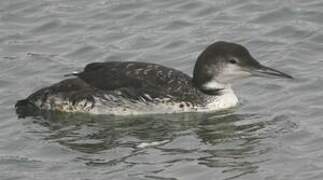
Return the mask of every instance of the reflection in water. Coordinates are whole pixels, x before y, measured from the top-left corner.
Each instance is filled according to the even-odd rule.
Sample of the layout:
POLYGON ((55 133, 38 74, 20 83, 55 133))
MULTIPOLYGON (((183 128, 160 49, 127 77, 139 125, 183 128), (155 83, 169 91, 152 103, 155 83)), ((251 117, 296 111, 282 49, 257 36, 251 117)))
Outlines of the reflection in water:
POLYGON ((260 140, 265 137, 256 133, 261 131, 266 125, 264 121, 252 121, 258 118, 254 115, 228 115, 226 116, 209 118, 201 123, 201 125, 197 132, 198 136, 205 142, 214 145, 214 147, 203 151, 210 155, 200 158, 200 163, 209 166, 209 167, 224 168, 223 172, 229 172, 234 176, 230 178, 239 177, 245 174, 255 173, 258 167, 257 163, 264 161, 259 156, 268 150, 264 147, 260 145, 260 140), (241 121, 249 121, 248 123, 240 125, 241 121), (257 156, 256 161, 253 159, 257 156))
POLYGON ((46 127, 50 133, 44 138, 52 142, 56 142, 63 146, 78 152, 89 154, 101 154, 100 158, 95 159, 80 157, 80 159, 90 166, 114 166, 118 163, 125 163, 129 165, 142 164, 148 163, 153 166, 163 164, 174 165, 178 162, 183 161, 195 161, 201 166, 208 168, 218 168, 223 173, 234 177, 249 173, 254 173, 257 169, 257 163, 265 160, 259 157, 267 151, 266 147, 261 144, 261 139, 265 138, 265 133, 262 132, 267 122, 256 115, 241 115, 230 112, 212 113, 192 113, 161 115, 137 116, 119 117, 121 116, 95 116, 87 114, 76 114, 47 112, 33 119, 36 123, 46 127), (166 160, 158 160, 157 158, 151 161, 142 161, 137 159, 145 154, 146 150, 154 150, 158 151, 160 157, 167 157, 166 160), (125 151, 121 157, 108 157, 111 150, 116 149, 121 152, 125 151), (147 148, 140 148, 140 143, 151 143, 153 142, 164 142, 147 148))

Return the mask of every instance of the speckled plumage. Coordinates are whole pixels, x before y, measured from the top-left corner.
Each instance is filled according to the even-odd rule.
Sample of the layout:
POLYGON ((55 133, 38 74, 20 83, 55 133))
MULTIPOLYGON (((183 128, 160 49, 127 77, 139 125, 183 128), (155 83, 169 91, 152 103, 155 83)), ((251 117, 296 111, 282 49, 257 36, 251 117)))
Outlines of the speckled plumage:
POLYGON ((27 98, 28 102, 40 109, 47 110, 54 110, 68 112, 87 112, 95 114, 116 114, 121 115, 134 114, 157 113, 189 112, 196 111, 205 111, 210 109, 206 106, 216 100, 215 96, 210 96, 203 93, 193 86, 191 77, 175 69, 169 68, 159 65, 147 63, 133 62, 107 62, 103 63, 93 63, 86 66, 83 72, 74 75, 79 77, 64 80, 51 86, 44 88, 34 93, 27 98))

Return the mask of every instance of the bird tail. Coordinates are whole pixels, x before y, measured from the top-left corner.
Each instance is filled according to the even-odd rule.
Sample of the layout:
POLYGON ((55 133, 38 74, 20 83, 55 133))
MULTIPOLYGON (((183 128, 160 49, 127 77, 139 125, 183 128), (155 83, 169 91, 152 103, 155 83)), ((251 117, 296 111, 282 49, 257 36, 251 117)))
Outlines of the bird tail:
POLYGON ((17 114, 19 118, 24 118, 28 116, 33 116, 38 114, 39 112, 39 108, 38 108, 28 99, 22 99, 24 100, 19 100, 15 105, 15 109, 17 114))

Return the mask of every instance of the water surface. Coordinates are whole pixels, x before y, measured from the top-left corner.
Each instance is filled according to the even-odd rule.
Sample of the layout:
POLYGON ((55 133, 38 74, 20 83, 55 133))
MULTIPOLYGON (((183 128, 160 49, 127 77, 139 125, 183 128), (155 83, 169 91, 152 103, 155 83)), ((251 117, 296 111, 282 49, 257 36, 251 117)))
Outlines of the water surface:
POLYGON ((323 51, 323 3, 319 0, 250 1, 172 0, 155 1, 149 0, 131 0, 127 1, 115 0, 1 0, 0 5, 0 180, 23 179, 92 179, 130 180, 157 179, 180 180, 199 179, 296 180, 323 180, 323 138, 322 134, 323 80, 323 51), (151 62, 173 67, 191 74, 196 57, 208 45, 217 40, 233 41, 245 45, 258 60, 264 64, 279 69, 296 77, 294 81, 251 78, 235 84, 234 88, 239 96, 241 104, 238 108, 228 112, 207 114, 192 113, 175 115, 163 115, 128 117, 121 117, 59 114, 44 114, 43 116, 18 119, 13 108, 15 102, 40 88, 62 80, 64 74, 79 70, 88 63, 98 61, 138 61, 151 62))

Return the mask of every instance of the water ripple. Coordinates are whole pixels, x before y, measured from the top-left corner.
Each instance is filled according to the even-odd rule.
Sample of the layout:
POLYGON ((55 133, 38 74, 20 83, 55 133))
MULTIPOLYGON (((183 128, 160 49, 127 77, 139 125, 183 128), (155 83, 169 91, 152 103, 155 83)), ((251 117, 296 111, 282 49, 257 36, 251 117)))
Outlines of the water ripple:
POLYGON ((300 0, 268 1, 253 0, 249 1, 230 0, 226 1, 194 0, 163 1, 141 0, 122 1, 118 0, 99 0, 95 1, 81 0, 33 0, 1 0, 0 5, 0 102, 1 106, 0 139, 0 169, 2 179, 159 179, 322 179, 322 116, 322 63, 323 23, 322 2, 318 0, 304 1, 300 0), (63 79, 63 75, 80 69, 86 64, 97 61, 141 61, 157 63, 173 67, 191 74, 195 60, 203 48, 217 40, 226 40, 244 44, 259 61, 293 75, 295 81, 279 81, 267 79, 248 79, 233 85, 240 98, 241 104, 234 112, 226 112, 218 114, 189 114, 124 118, 120 117, 58 114, 43 114, 37 117, 17 120, 13 107, 16 100, 25 97, 33 91, 63 79))

